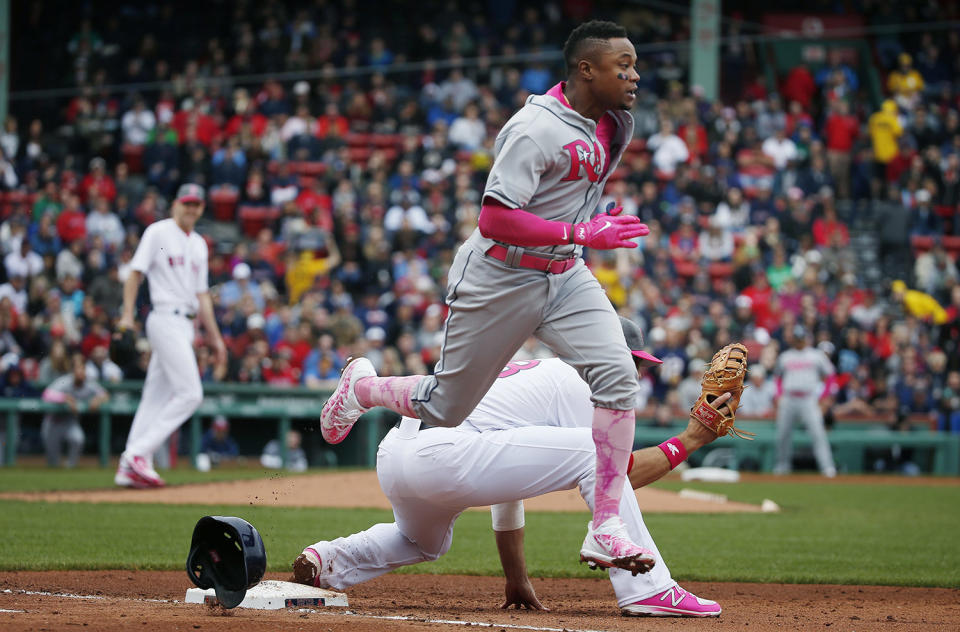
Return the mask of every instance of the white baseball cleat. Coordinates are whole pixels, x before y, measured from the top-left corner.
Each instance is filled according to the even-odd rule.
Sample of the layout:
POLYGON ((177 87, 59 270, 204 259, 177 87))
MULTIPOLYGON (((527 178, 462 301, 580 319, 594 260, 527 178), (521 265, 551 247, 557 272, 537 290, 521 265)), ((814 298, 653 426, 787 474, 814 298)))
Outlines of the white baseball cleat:
POLYGON ((140 489, 164 487, 166 483, 150 465, 146 458, 141 456, 128 457, 125 453, 121 458, 114 480, 116 485, 140 489))
POLYGON ((371 362, 363 356, 355 359, 348 359, 348 363, 343 370, 336 388, 331 396, 324 405, 320 416, 321 433, 324 439, 331 444, 336 444, 342 442, 350 432, 357 419, 369 409, 361 406, 356 398, 355 387, 357 381, 365 377, 376 377, 377 373, 371 362))
POLYGON ((634 575, 648 572, 655 564, 655 554, 650 550, 634 544, 627 533, 625 524, 619 516, 611 516, 595 529, 592 521, 588 525, 588 531, 580 552, 580 562, 587 562, 591 569, 616 567, 629 571, 634 575))
POLYGON ((621 615, 626 616, 664 616, 687 617, 718 617, 722 610, 719 604, 714 601, 700 598, 675 584, 663 592, 648 598, 627 605, 621 608, 621 615))

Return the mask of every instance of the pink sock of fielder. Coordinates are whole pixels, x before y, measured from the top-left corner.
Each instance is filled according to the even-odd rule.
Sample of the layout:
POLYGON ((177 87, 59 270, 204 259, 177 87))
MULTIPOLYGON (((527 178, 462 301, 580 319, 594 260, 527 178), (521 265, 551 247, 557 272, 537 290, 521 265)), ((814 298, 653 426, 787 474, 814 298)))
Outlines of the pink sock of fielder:
POLYGON ((404 376, 400 377, 366 377, 357 381, 355 385, 355 391, 359 405, 368 408, 380 406, 388 408, 402 415, 415 418, 420 418, 412 406, 412 395, 417 385, 424 376, 404 376))
POLYGON ((594 411, 592 429, 592 434, 596 449, 596 469, 593 525, 598 526, 611 516, 619 515, 619 506, 635 431, 634 412, 630 411, 606 409, 597 407, 594 411))

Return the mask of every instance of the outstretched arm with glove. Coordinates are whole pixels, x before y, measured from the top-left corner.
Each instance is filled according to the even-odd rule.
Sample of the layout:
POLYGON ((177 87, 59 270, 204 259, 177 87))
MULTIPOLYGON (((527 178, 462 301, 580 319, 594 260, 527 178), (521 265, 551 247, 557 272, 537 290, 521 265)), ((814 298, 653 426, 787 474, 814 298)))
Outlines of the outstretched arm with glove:
POLYGON ((742 344, 734 343, 724 347, 714 355, 701 380, 701 394, 691 411, 688 426, 681 434, 666 441, 657 446, 633 452, 628 467, 628 477, 634 489, 647 485, 657 480, 685 460, 689 454, 717 438, 731 432, 740 438, 749 439, 752 433, 741 431, 734 427, 735 415, 744 386, 747 372, 747 348, 742 344))

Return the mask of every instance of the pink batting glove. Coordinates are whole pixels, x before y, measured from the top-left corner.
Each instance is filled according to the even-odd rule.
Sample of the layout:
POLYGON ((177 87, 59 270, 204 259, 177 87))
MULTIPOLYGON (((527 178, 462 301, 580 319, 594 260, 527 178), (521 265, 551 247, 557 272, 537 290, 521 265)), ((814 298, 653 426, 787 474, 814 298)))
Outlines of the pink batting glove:
POLYGON ((624 216, 620 215, 600 214, 589 221, 573 225, 573 243, 591 248, 605 250, 620 248, 636 248, 638 244, 631 239, 649 234, 649 228, 635 216, 630 215, 624 216))

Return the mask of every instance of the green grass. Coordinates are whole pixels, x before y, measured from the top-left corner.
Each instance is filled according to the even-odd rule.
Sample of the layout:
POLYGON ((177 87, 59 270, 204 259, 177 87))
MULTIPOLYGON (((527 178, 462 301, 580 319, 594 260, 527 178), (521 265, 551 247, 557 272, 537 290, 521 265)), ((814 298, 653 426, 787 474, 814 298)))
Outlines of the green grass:
MULTIPOLYGON (((0 468, 0 492, 34 492, 64 490, 77 490, 107 488, 112 489, 114 485, 113 479, 115 471, 111 468, 84 467, 68 470, 48 468, 44 466, 0 468)), ((292 475, 258 467, 249 467, 217 468, 205 473, 186 467, 163 471, 163 477, 171 485, 232 480, 241 480, 292 475)))
MULTIPOLYGON (((680 580, 873 584, 960 587, 960 552, 955 535, 960 519, 960 487, 825 483, 813 478, 808 483, 741 483, 736 485, 667 483, 658 486, 669 489, 688 487, 727 494, 731 499, 758 503, 764 498, 772 498, 783 508, 780 514, 683 515, 652 514, 645 518, 674 577, 680 580)), ((372 524, 392 520, 391 512, 378 510, 302 509, 243 506, 215 506, 130 505, 0 501, 0 570, 37 569, 182 569, 194 523, 204 514, 240 515, 255 524, 265 539, 270 571, 283 571, 306 544, 364 529, 372 524)), ((575 561, 584 532, 587 513, 527 513, 527 557, 531 576, 601 577, 575 561)), ((499 564, 486 512, 466 512, 458 521, 451 553, 435 562, 411 567, 406 572, 472 574, 499 574, 499 564)), ((54 475, 32 481, 44 470, 0 470, 0 489, 64 489, 54 475)), ((104 471, 91 470, 69 481, 79 488, 83 477, 101 487, 104 471)), ((234 478, 259 472, 249 469, 239 472, 215 471, 234 478)), ((183 470, 184 481, 197 477, 183 470)))

